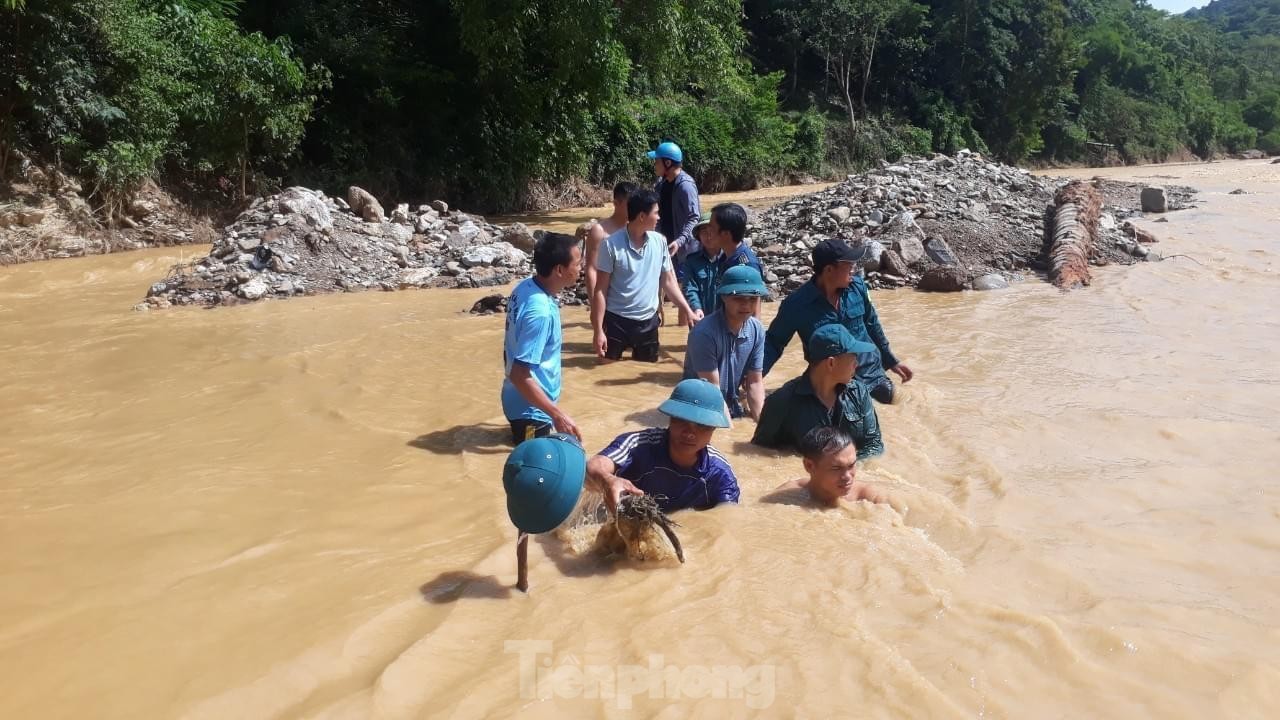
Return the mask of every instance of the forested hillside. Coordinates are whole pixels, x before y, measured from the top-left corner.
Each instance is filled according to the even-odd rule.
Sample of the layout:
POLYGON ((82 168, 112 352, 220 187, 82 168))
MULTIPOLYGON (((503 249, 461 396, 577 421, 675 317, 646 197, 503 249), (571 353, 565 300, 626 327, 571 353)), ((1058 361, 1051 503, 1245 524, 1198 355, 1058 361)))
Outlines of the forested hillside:
POLYGON ((341 190, 351 182, 402 200, 446 195, 477 209, 516 208, 528 203, 531 190, 577 181, 601 184, 649 174, 643 152, 667 137, 686 147, 689 167, 705 190, 736 188, 803 175, 828 175, 886 157, 970 147, 1012 162, 1140 162, 1251 149, 1280 152, 1280 0, 1222 0, 1183 18, 1132 0, 281 0, 0 0, 0 178, 10 171, 10 151, 20 150, 84 175, 104 198, 124 198, 148 176, 189 191, 235 198, 284 182, 341 190))

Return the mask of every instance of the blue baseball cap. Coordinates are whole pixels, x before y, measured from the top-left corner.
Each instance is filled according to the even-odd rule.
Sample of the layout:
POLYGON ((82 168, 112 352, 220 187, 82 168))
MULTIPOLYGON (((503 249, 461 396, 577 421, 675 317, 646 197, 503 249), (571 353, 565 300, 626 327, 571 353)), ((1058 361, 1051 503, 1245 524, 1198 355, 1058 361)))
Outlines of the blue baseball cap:
POLYGON ((729 420, 725 413, 723 397, 718 386, 700 378, 683 380, 675 386, 670 397, 659 406, 658 411, 671 417, 714 428, 725 428, 730 426, 729 420))
POLYGON ((546 437, 530 439, 519 444, 508 456, 503 471, 503 482, 507 497, 508 514, 513 524, 523 532, 536 534, 547 532, 557 527, 568 518, 576 506, 584 484, 586 467, 586 455, 580 444, 571 435, 556 434, 546 437))
POLYGON ((759 272, 755 268, 745 265, 737 265, 726 270, 722 276, 721 284, 717 290, 717 295, 730 295, 763 297, 768 295, 768 291, 759 272))
POLYGON ((876 350, 876 346, 870 343, 857 340, 842 324, 827 324, 816 329, 810 337, 806 345, 807 357, 810 362, 814 362, 849 353, 857 354, 870 352, 876 350))
POLYGON ((677 163, 683 163, 683 153, 680 147, 674 142, 662 142, 655 151, 650 151, 646 154, 651 160, 660 158, 671 160, 677 163))

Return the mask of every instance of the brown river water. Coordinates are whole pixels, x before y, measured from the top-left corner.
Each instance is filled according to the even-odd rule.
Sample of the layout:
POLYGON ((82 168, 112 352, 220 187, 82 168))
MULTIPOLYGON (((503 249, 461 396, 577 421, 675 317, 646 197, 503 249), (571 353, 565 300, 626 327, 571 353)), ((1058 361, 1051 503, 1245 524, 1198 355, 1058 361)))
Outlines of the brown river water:
MULTIPOLYGON (((750 421, 715 436, 743 483, 742 505, 677 515, 688 564, 613 562, 573 555, 551 537, 531 543, 531 594, 515 593, 514 539, 500 481, 506 431, 499 405, 502 319, 462 313, 483 291, 433 291, 334 295, 211 310, 130 311, 147 287, 191 247, 0 267, 0 718, 19 718, 832 717, 1275 718, 1280 711, 1280 496, 1280 166, 1243 162, 1105 171, 1118 177, 1187 182, 1202 189, 1201 206, 1154 225, 1166 262, 1097 270, 1093 287, 1063 295, 1035 277, 1002 292, 932 295, 903 290, 873 296, 896 351, 917 372, 896 405, 879 409, 888 453, 861 469, 898 507, 857 504, 822 512, 772 489, 801 473, 800 461, 749 447, 750 421)), ((659 421, 653 409, 678 378, 683 332, 663 331, 672 357, 655 366, 594 364, 584 308, 566 308, 565 404, 596 451, 620 431, 659 421)), ((766 381, 772 388, 801 369, 795 346, 766 381)))

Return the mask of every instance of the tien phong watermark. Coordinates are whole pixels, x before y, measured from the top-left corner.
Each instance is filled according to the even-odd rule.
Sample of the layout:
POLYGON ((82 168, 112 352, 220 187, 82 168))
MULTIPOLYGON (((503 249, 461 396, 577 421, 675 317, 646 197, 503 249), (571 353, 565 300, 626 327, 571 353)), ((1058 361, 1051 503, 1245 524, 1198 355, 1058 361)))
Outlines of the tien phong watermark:
POLYGON ((739 702, 751 709, 767 709, 775 701, 776 669, 774 665, 676 665, 667 663, 662 654, 649 654, 647 664, 583 664, 573 655, 553 656, 552 642, 542 640, 514 640, 504 642, 504 652, 518 655, 519 690, 521 699, 593 699, 615 701, 618 709, 631 709, 636 698, 670 701, 709 699, 739 702))

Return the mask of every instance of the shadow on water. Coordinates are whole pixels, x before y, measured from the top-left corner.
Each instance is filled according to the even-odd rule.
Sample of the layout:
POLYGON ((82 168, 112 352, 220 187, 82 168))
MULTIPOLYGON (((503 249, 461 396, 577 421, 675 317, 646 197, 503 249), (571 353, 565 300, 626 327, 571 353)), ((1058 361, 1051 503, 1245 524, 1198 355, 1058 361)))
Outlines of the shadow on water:
POLYGON ((808 491, 801 488, 782 488, 770 492, 760 497, 758 502, 765 504, 774 504, 789 505, 801 507, 813 507, 814 505, 809 496, 808 491))
POLYGON ((637 424, 646 427, 659 427, 663 428, 667 427, 669 418, 655 408, 631 413, 624 418, 624 422, 628 424, 637 424))
POLYGON ((442 604, 454 602, 462 598, 499 599, 511 597, 514 588, 500 583, 496 576, 491 575, 483 576, 467 571, 446 571, 421 586, 419 591, 425 601, 435 604, 442 604))
MULTIPOLYGON (((733 452, 735 456, 751 456, 775 459, 783 459, 789 457, 795 457, 798 465, 800 456, 786 449, 779 449, 763 447, 752 443, 748 441, 739 441, 733 441, 733 452)), ((750 422, 748 418, 745 422, 750 422)), ((742 422, 745 420, 740 420, 737 422, 742 422)))
POLYGON ((485 454, 508 454, 512 448, 509 425, 481 424, 460 425, 421 435, 406 444, 436 454, 459 454, 466 452, 485 454))
POLYGON ((683 376, 682 372, 674 371, 644 371, 632 377, 622 378, 600 379, 596 384, 603 387, 611 387, 632 385, 648 383, 670 388, 679 383, 683 376))

